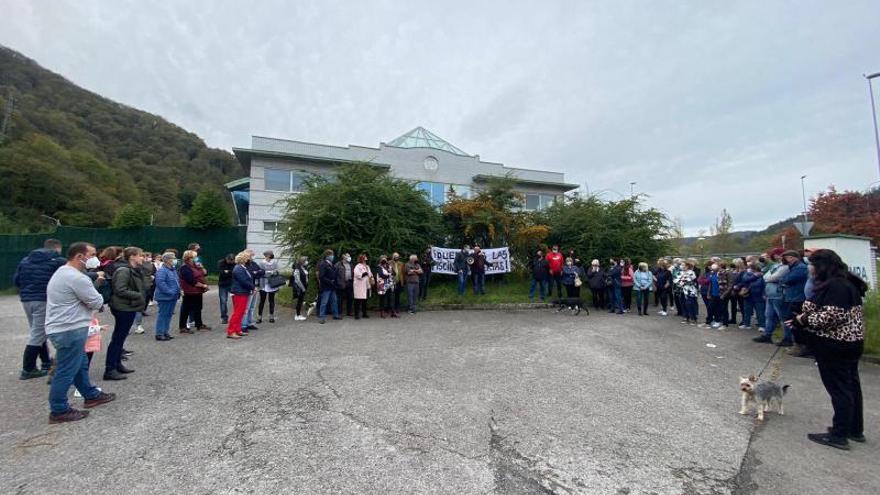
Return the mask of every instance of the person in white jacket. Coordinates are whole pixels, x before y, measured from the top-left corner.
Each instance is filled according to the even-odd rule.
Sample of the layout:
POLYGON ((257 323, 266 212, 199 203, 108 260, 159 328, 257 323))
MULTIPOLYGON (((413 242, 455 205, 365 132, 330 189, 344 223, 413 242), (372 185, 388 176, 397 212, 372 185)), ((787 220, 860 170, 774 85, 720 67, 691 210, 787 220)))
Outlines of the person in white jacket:
POLYGON ((264 259, 259 264, 265 273, 261 280, 257 323, 261 323, 267 298, 269 302, 269 322, 274 324, 275 297, 276 293, 283 285, 283 278, 281 284, 273 287, 271 282, 277 278, 272 276, 279 274, 278 261, 274 258, 274 254, 271 250, 264 252, 264 259))

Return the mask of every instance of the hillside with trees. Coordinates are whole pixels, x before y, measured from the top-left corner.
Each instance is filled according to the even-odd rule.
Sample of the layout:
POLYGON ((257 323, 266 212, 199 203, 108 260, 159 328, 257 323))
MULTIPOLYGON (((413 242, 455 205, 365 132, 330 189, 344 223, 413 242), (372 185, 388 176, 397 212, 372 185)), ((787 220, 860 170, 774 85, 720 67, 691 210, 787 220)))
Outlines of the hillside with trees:
MULTIPOLYGON (((129 213, 146 209, 154 225, 181 226, 201 190, 225 194, 223 184, 246 174, 233 155, 223 150, 209 148, 199 137, 157 116, 110 100, 81 88, 13 50, 0 46, 0 126, 11 105, 12 109, 0 138, 0 173, 4 192, 0 197, 0 232, 13 233, 45 231, 53 225, 50 216, 65 225, 100 227, 111 227, 125 206, 127 219, 140 218, 129 213)), ((229 205, 224 200, 224 207, 229 215, 229 205)))

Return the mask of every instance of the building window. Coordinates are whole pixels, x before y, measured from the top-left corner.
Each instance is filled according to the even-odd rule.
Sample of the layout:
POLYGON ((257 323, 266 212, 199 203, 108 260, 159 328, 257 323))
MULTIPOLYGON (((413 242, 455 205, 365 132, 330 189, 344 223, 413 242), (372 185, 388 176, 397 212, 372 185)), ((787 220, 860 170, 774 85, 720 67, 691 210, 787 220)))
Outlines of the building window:
POLYGON ((303 190, 307 173, 287 170, 270 169, 264 169, 265 187, 266 190, 287 192, 299 192, 303 190))
POLYGON ((291 189, 291 172, 288 170, 267 169, 264 170, 265 186, 266 191, 267 190, 289 192, 291 189))
POLYGON ((470 187, 465 185, 450 185, 450 191, 454 191, 456 195, 464 199, 470 199, 472 195, 472 191, 470 187))
POLYGON ((416 188, 424 193, 431 204, 435 206, 440 206, 446 202, 446 193, 448 190, 448 185, 442 183, 426 182, 419 182, 416 188))
POLYGON ((526 194, 526 199, 525 210, 532 211, 544 209, 552 205, 556 198, 554 195, 534 194, 526 194))
POLYGON ((276 231, 278 224, 277 222, 264 221, 263 224, 263 230, 265 231, 272 232, 276 231))

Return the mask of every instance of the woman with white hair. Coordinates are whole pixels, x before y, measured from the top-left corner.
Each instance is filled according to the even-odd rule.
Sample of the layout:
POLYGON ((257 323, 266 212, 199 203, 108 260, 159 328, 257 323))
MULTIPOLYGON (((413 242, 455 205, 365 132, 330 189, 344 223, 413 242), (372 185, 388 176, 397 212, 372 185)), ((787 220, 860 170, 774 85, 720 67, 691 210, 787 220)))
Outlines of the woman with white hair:
POLYGON ((154 298, 157 302, 159 308, 156 320, 155 337, 156 341, 167 341, 174 338, 169 334, 171 321, 177 301, 180 298, 181 292, 178 275, 174 269, 174 264, 176 260, 175 254, 171 252, 166 252, 161 257, 162 264, 156 272, 154 298))
POLYGON ((605 298, 605 270, 603 270, 598 259, 593 259, 589 268, 586 274, 587 282, 592 295, 592 304, 595 309, 607 309, 605 298))

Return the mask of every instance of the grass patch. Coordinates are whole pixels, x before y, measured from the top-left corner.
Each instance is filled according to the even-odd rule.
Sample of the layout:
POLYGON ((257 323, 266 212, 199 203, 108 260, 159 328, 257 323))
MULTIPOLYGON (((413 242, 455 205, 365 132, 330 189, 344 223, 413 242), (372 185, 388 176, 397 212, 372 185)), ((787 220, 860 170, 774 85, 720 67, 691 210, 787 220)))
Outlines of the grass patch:
POLYGON ((18 295, 18 289, 15 287, 10 287, 12 288, 0 289, 0 296, 11 296, 18 295))

